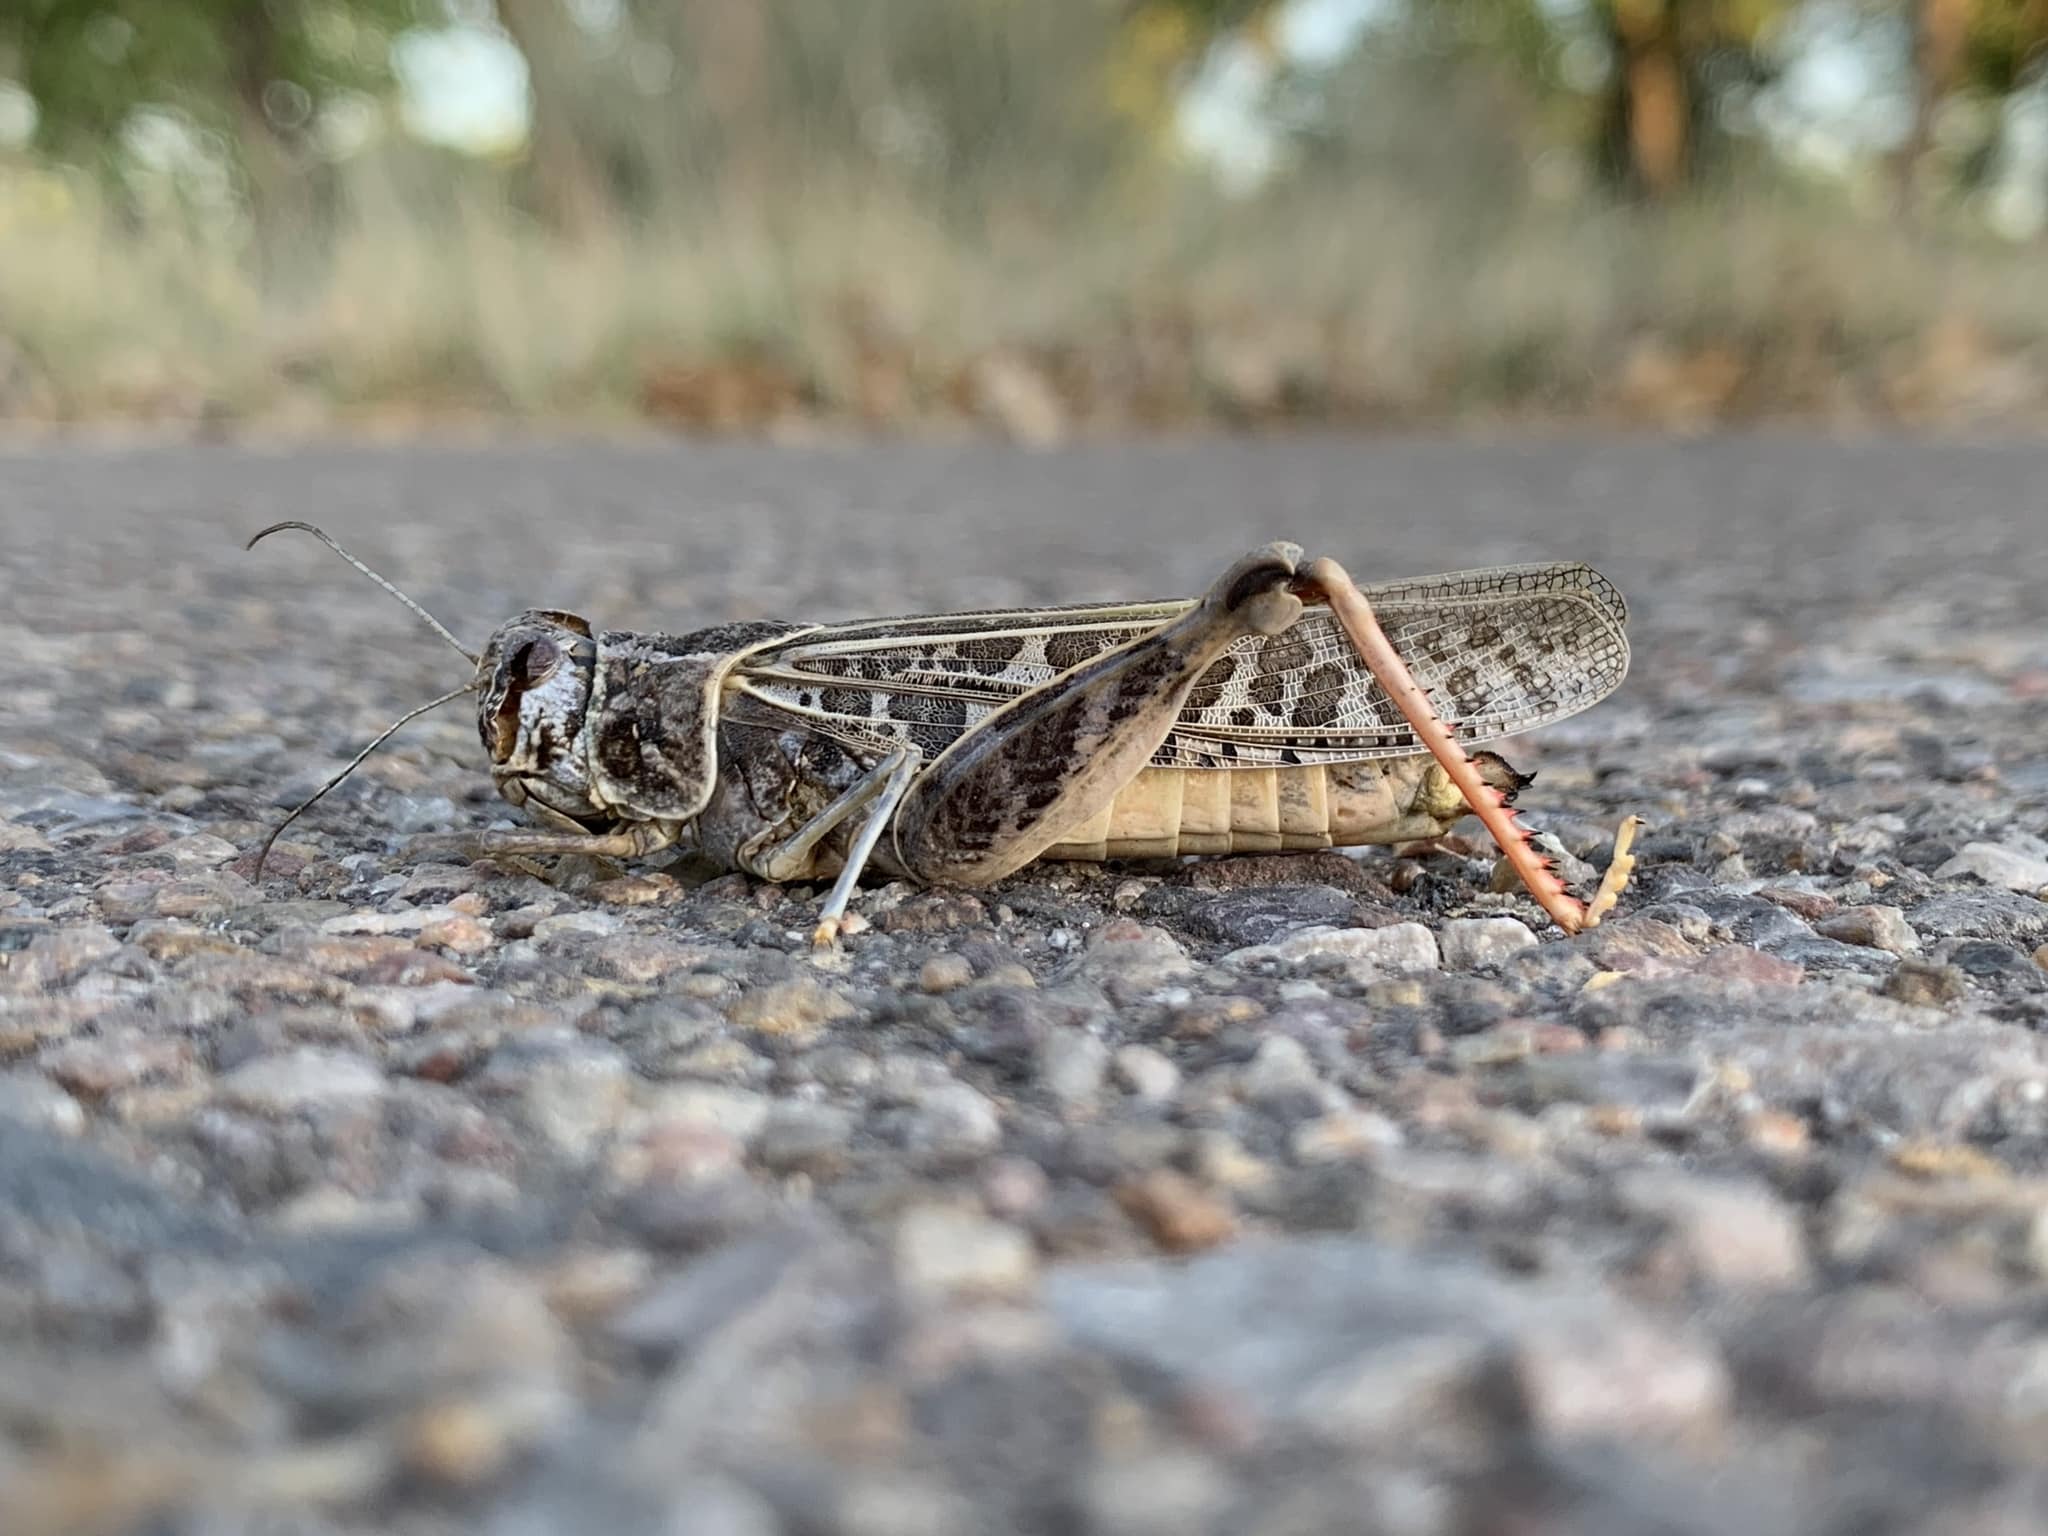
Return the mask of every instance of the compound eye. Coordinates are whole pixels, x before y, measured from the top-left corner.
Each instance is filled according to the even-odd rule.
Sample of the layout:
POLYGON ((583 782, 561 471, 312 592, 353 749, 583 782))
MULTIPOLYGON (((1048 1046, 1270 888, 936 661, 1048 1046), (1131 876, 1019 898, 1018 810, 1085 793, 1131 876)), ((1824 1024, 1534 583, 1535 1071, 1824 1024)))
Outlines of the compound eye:
POLYGON ((561 651, 553 641, 543 637, 527 643, 514 655, 512 669, 520 686, 530 688, 546 680, 561 664, 561 651))

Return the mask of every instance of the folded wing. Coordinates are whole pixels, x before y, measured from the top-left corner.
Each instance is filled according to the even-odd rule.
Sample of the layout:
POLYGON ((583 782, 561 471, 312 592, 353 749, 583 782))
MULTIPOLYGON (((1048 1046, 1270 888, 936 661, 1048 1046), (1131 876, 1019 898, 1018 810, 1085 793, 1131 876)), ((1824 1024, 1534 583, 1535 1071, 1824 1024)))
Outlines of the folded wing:
MULTIPOLYGON (((747 658, 730 684, 861 750, 913 743, 930 759, 995 709, 1113 647, 1136 638, 1191 606, 1184 601, 917 616, 829 626, 747 658)), ((1496 567, 1365 588, 1386 632, 1461 742, 1493 740, 1566 718, 1618 688, 1627 671, 1626 604, 1611 583, 1583 563, 1496 567)), ((1372 680, 1327 610, 1313 609, 1283 635, 1243 639, 1202 676, 1153 762, 1161 766, 1228 768, 1373 759, 1423 751, 1400 712, 1372 680)))

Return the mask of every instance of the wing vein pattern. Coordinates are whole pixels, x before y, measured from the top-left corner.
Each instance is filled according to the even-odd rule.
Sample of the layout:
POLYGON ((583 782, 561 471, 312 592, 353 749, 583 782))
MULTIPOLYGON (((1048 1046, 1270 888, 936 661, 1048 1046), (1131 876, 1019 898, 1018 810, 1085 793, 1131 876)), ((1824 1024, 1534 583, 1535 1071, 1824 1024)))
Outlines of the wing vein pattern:
MULTIPOLYGON (((1185 612, 1191 600, 911 616, 823 626, 746 658, 730 684, 860 751, 883 751, 902 743, 916 745, 928 761, 1000 706, 1185 612)), ((1558 563, 1473 570, 1364 588, 1384 628, 1460 741, 1495 740, 1569 717, 1612 693, 1628 671, 1627 606, 1613 584, 1583 563, 1558 563)), ((1242 639, 1201 677, 1153 761, 1158 767, 1221 768, 1360 761, 1424 751, 1400 712, 1366 671, 1328 610, 1315 608, 1281 636, 1242 639)))

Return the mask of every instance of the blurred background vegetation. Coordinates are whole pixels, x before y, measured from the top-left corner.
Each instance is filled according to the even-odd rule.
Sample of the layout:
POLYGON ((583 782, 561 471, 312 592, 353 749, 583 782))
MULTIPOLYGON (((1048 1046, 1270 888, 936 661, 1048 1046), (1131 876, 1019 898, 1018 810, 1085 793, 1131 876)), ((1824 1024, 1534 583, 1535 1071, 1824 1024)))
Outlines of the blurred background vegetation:
POLYGON ((2048 398, 2048 0, 0 0, 0 421, 168 420, 294 428, 510 415, 746 431, 822 422, 884 427, 980 424, 1038 442, 1077 432, 1191 425, 1583 417, 1686 427, 1777 414, 1864 422, 2037 420, 2048 398))

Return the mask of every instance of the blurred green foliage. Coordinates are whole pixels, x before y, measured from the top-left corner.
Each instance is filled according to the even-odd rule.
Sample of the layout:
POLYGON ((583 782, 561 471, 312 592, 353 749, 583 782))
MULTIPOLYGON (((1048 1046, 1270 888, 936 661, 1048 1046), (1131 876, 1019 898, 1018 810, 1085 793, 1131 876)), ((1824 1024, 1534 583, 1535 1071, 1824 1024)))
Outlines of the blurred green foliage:
POLYGON ((1466 408, 1640 411, 1687 421, 1762 409, 1927 412, 1953 400, 2048 399, 2048 318, 2026 239, 2048 230, 2048 152, 2028 130, 2048 104, 2048 0, 1354 0, 1125 0, 0 0, 0 414, 320 410, 399 402, 540 413, 604 408, 721 425, 822 408, 880 423, 969 414, 1044 438, 1075 422, 1417 419, 1466 408), (1857 62, 1871 94, 1852 153, 1815 154, 1790 85, 1829 51, 1857 62), (462 97, 481 68, 525 107, 460 149, 419 129, 427 94, 462 97))
POLYGON ((628 0, 602 29, 579 23, 559 0, 500 0, 496 12, 530 64, 534 110, 532 171, 543 208, 566 223, 589 222, 598 207, 645 219, 699 206, 707 195, 757 204, 797 195, 817 170, 906 191, 941 215, 986 216, 992 197, 1019 216, 1058 216, 1083 207, 1129 172, 1136 147, 1109 78, 1121 36, 1120 14, 1104 4, 1038 5, 1006 0, 795 0, 755 5, 628 0))
MULTIPOLYGON (((524 180, 532 206, 560 225, 587 226, 613 213, 642 217, 715 184, 722 196, 765 199, 800 181, 821 158, 913 191, 940 215, 1058 217, 1161 172, 1174 158, 1174 124, 1188 85, 1224 45, 1244 45, 1267 58, 1283 120, 1311 163, 1346 144, 1358 70, 1293 81, 1278 44, 1288 0, 444 0, 10 0, 0 8, 0 71, 34 99, 39 152, 120 179, 139 114, 169 114, 236 171, 256 202, 319 159, 321 126, 338 105, 392 100, 394 42, 408 31, 461 24, 503 29, 528 61, 532 115, 524 180)), ((1566 148, 1614 189, 1667 199, 1715 173, 1746 101, 1776 77, 1804 20, 1856 14, 1890 41, 1909 83, 1899 159, 1925 159, 1942 109, 1955 99, 1998 100, 2043 87, 2048 0, 1393 0, 1373 6, 1371 51, 1432 75, 1472 110, 1509 112, 1525 145, 1566 148)), ((1428 159, 1443 116, 1419 110, 1397 124, 1406 149, 1428 159)))
POLYGON ((47 153, 116 170, 126 131, 139 111, 175 112, 237 153, 267 144, 294 145, 313 131, 322 110, 346 93, 384 93, 392 85, 391 44, 400 31, 421 21, 422 0, 10 0, 0 11, 0 56, 37 105, 36 144, 47 153))

